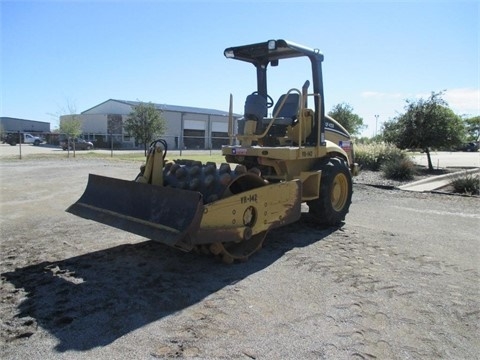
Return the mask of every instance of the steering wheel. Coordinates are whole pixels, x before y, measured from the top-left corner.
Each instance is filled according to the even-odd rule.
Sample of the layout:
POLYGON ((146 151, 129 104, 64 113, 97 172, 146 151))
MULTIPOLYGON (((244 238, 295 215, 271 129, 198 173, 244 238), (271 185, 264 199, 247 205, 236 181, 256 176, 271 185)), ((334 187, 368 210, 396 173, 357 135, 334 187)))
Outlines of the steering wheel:
MULTIPOLYGON (((271 108, 274 104, 274 102, 270 95, 266 94, 265 95, 267 99, 267 104, 266 102, 267 108, 271 108)), ((253 95, 257 95, 259 94, 258 91, 255 91, 251 94, 253 95)))

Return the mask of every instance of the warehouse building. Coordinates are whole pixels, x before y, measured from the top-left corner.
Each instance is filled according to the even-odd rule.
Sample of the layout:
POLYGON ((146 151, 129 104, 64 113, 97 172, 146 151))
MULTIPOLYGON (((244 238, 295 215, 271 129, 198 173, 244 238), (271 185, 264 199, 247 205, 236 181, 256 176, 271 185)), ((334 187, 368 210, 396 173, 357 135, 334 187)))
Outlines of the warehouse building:
POLYGON ((40 121, 23 119, 19 118, 5 117, 0 117, 0 126, 3 132, 7 133, 16 132, 29 133, 37 135, 41 135, 50 133, 50 123, 40 121))
MULTIPOLYGON (((166 133, 161 137, 167 141, 169 149, 220 149, 221 145, 228 144, 228 112, 210 109, 162 104, 152 104, 162 113, 162 117, 166 120, 167 128, 166 133)), ((140 104, 140 102, 110 99, 85 111, 75 117, 81 121, 82 125, 83 138, 95 142, 96 147, 107 147, 110 143, 119 148, 135 148, 142 145, 137 143, 124 129, 123 124, 135 106, 140 104)), ((60 121, 69 119, 72 115, 61 116, 60 121)))

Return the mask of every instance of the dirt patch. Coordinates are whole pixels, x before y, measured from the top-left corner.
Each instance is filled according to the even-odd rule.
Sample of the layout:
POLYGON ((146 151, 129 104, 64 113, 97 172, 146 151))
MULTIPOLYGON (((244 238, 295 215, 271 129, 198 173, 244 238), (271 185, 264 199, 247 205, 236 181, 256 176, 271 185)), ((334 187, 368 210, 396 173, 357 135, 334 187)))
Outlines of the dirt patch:
POLYGON ((476 335, 480 330, 478 248, 478 199, 378 189, 355 183, 352 207, 342 228, 321 228, 302 215, 302 221, 271 232, 267 238, 264 249, 247 262, 227 266, 207 256, 181 252, 130 234, 73 216, 64 210, 83 194, 89 172, 131 180, 138 174, 138 163, 95 160, 0 161, 1 206, 0 231, 0 294, 0 358, 5 359, 118 359, 147 358, 238 359, 334 359, 475 358, 480 351, 476 335))

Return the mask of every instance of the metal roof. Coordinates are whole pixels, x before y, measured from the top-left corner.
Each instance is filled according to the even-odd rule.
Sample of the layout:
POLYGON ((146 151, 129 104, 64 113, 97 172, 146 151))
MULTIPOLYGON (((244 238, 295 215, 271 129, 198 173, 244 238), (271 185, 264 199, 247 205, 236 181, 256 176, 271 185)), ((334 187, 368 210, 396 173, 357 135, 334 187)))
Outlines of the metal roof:
POLYGON ((233 47, 225 49, 224 54, 227 58, 232 58, 252 63, 256 66, 265 65, 272 61, 294 57, 307 56, 314 62, 323 62, 323 55, 319 50, 306 47, 287 40, 280 39, 278 40, 270 40, 265 42, 233 47))
MULTIPOLYGON (((179 106, 175 105, 165 104, 152 103, 155 107, 157 109, 164 111, 177 112, 190 113, 210 115, 224 116, 228 116, 229 112, 213 109, 203 108, 184 106, 179 106)), ((93 109, 98 106, 106 103, 110 101, 116 102, 128 105, 133 107, 146 102, 112 99, 106 101, 93 107, 82 112, 82 114, 87 112, 93 109)))
POLYGON ((0 117, 0 121, 9 121, 7 120, 16 121, 25 121, 39 123, 44 124, 48 124, 50 127, 50 122, 49 122, 34 120, 20 118, 8 117, 0 117))

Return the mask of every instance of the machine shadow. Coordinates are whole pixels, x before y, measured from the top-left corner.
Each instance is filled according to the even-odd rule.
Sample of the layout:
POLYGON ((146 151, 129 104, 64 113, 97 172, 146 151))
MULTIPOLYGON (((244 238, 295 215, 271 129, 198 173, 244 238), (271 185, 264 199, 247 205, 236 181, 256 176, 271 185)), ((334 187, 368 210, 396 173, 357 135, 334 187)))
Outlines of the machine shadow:
POLYGON ((37 324, 55 336, 60 341, 55 350, 62 352, 70 350, 82 351, 109 344, 124 335, 155 321, 200 302, 204 298, 269 266, 291 249, 306 246, 321 240, 337 229, 331 228, 316 228, 311 224, 300 222, 272 232, 268 235, 263 250, 253 256, 248 262, 230 265, 226 265, 209 256, 204 256, 194 253, 184 253, 150 241, 134 244, 126 244, 54 262, 44 262, 1 274, 4 280, 10 281, 17 289, 23 288, 27 294, 26 299, 18 305, 18 318, 34 318, 37 324))

